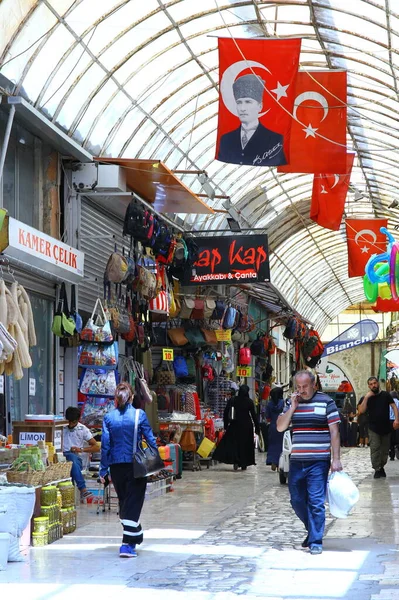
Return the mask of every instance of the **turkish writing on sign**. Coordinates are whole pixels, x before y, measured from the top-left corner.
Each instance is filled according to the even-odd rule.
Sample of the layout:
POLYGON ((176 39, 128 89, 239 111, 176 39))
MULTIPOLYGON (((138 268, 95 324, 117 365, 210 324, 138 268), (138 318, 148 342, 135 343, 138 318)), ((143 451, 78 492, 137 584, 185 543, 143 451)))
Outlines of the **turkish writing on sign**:
POLYGON ((83 276, 84 266, 84 253, 60 241, 14 219, 10 217, 9 222, 7 255, 9 255, 24 261, 29 255, 29 263, 34 266, 61 276, 70 281, 80 280, 83 276))
POLYGON ((19 435, 19 444, 28 445, 37 445, 39 441, 45 441, 46 439, 46 434, 43 432, 20 432, 19 435))
POLYGON ((198 258, 186 274, 183 284, 188 285, 208 284, 216 283, 232 284, 261 281, 270 281, 270 273, 267 235, 243 235, 194 238, 199 249, 198 258))

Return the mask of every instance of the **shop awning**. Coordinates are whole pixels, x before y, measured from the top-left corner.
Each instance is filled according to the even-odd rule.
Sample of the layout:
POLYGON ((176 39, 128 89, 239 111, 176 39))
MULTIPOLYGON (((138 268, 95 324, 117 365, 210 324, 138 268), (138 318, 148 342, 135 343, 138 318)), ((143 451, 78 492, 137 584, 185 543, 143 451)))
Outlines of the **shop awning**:
POLYGON ((99 162, 119 165, 125 169, 127 186, 145 200, 151 203, 156 211, 172 214, 214 214, 213 210, 197 196, 163 163, 157 160, 152 160, 117 158, 104 158, 100 157, 94 159, 99 162))
POLYGON ((275 315, 283 316, 296 315, 303 321, 310 324, 312 324, 302 317, 287 301, 277 288, 273 286, 273 284, 269 282, 259 283, 244 285, 246 284, 240 286, 247 294, 255 299, 260 305, 264 306, 267 310, 275 315))

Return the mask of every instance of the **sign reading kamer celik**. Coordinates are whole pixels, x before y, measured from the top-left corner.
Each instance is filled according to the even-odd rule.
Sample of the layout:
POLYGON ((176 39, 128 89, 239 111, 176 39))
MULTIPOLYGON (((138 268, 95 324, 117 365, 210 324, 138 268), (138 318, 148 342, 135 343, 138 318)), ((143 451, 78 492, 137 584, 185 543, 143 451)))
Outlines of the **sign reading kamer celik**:
POLYGON ((198 259, 186 274, 183 284, 188 285, 213 284, 213 283, 230 284, 270 281, 270 273, 267 235, 245 235, 210 237, 196 237, 195 241, 199 249, 198 259))

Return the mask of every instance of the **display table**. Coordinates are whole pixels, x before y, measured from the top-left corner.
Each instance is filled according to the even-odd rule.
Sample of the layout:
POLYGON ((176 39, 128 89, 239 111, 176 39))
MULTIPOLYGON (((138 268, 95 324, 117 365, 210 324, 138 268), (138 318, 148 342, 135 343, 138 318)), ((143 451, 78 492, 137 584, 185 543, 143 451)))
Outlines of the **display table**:
POLYGON ((57 451, 62 451, 62 443, 63 427, 69 424, 67 420, 56 420, 54 421, 17 421, 12 423, 13 431, 13 444, 36 445, 38 441, 42 441, 51 442, 57 451))

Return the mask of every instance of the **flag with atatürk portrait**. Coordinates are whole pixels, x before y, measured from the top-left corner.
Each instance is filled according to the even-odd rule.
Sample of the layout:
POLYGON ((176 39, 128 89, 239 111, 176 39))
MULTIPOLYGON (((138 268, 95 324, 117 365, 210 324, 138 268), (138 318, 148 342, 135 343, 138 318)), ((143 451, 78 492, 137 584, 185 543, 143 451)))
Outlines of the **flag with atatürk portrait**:
POLYGON ((364 276, 365 272, 365 266, 373 254, 381 254, 386 252, 387 244, 387 238, 385 234, 380 231, 381 227, 387 227, 388 219, 378 218, 380 219, 346 219, 346 229, 348 253, 348 277, 364 276))
POLYGON ((346 158, 347 162, 345 171, 341 174, 318 174, 314 175, 310 214, 311 219, 321 226, 333 230, 339 230, 343 215, 350 179, 354 158, 354 153, 347 153, 346 158))
POLYGON ((344 173, 346 166, 347 91, 347 71, 323 71, 299 72, 296 81, 293 120, 290 139, 289 163, 278 168, 278 173, 344 173))
POLYGON ((298 70, 301 39, 242 39, 218 38, 219 56, 219 105, 216 159, 227 163, 267 167, 287 164, 289 158, 289 141, 294 100, 295 82, 298 70))

